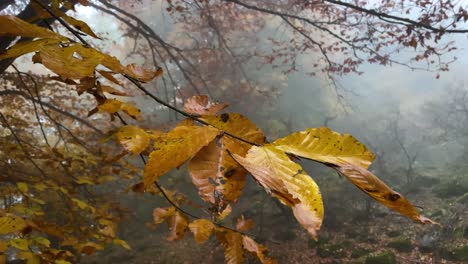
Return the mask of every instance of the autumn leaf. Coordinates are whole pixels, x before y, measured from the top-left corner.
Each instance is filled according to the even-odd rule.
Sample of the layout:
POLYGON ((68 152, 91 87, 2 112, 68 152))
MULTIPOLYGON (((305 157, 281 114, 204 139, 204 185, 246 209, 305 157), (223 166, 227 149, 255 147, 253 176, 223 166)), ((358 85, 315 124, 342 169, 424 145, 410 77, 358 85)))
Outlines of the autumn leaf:
POLYGON ((123 240, 119 239, 114 239, 113 242, 114 244, 119 245, 128 250, 131 250, 131 248, 127 242, 123 240))
POLYGON ((218 239, 223 247, 224 251, 225 261, 226 264, 244 264, 243 244, 242 235, 239 233, 228 230, 217 231, 216 234, 218 239))
POLYGON ((188 225, 190 226, 188 226, 190 230, 194 235, 195 241, 200 244, 204 243, 209 237, 215 228, 215 226, 211 221, 204 219, 198 219, 188 225))
POLYGON ((28 226, 26 222, 26 221, 19 217, 11 214, 7 214, 5 215, 0 217, 0 234, 6 234, 15 232, 20 231, 27 227, 28 226))
POLYGON ((137 65, 135 64, 129 64, 124 68, 124 72, 129 75, 142 82, 148 82, 152 80, 157 77, 162 76, 163 72, 162 68, 158 68, 157 70, 153 71, 137 65))
POLYGON ((23 41, 19 42, 7 50, 2 54, 0 54, 0 60, 11 58, 18 57, 22 55, 40 50, 42 47, 59 43, 63 40, 62 39, 56 38, 48 38, 44 39, 40 39, 31 41, 23 41))
POLYGON ((31 24, 20 19, 15 16, 9 15, 2 15, 0 18, 0 35, 6 35, 15 37, 18 36, 36 38, 49 38, 62 39, 66 39, 65 37, 58 34, 52 31, 36 25, 31 24))
POLYGON ((326 127, 319 128, 310 128, 303 131, 297 132, 282 138, 278 139, 272 143, 276 148, 285 152, 324 163, 341 164, 354 164, 362 167, 367 168, 375 158, 375 155, 367 149, 364 145, 348 134, 340 134, 333 131, 326 127))
POLYGON ((213 115, 220 111, 228 106, 228 104, 224 104, 216 103, 209 102, 209 100, 208 96, 204 95, 196 95, 186 99, 184 106, 184 111, 191 114, 200 115, 213 115))
POLYGON ((127 125, 120 128, 114 133, 115 138, 116 136, 116 141, 124 147, 124 149, 130 152, 134 155, 138 155, 148 147, 150 142, 150 136, 142 129, 138 127, 134 126, 127 125))
POLYGON ((244 232, 252 228, 254 224, 253 220, 251 219, 245 219, 243 215, 237 219, 236 229, 240 231, 244 232))
POLYGON ((179 240, 183 238, 188 226, 188 219, 185 215, 178 211, 176 211, 173 215, 168 218, 168 224, 170 231, 170 233, 167 238, 168 241, 174 241, 179 240))
POLYGON ((435 225, 435 222, 419 214, 415 207, 404 197, 391 189, 373 174, 367 170, 358 166, 351 164, 336 166, 337 170, 361 190, 382 204, 391 209, 413 220, 422 224, 430 223, 435 225))
POLYGON ((141 111, 130 103, 125 103, 119 100, 115 99, 106 99, 103 103, 97 106, 98 110, 102 112, 106 112, 112 114, 113 114, 121 110, 131 117, 137 120, 141 120, 141 111))
POLYGON ((11 246, 16 248, 22 250, 26 251, 29 250, 29 240, 21 238, 14 238, 10 240, 9 243, 11 246))
POLYGON ((153 220, 155 224, 159 224, 163 222, 167 219, 166 218, 173 216, 175 214, 176 210, 174 207, 170 207, 168 208, 155 208, 153 211, 153 220))
POLYGON ((206 126, 201 127, 189 126, 181 126, 175 128, 165 135, 155 139, 154 145, 154 149, 149 156, 149 159, 145 167, 143 179, 144 185, 148 186, 154 183, 159 177, 172 169, 181 165, 186 161, 191 158, 202 148, 208 144, 219 134, 219 130, 206 126))
POLYGON ((323 205, 321 195, 317 184, 305 172, 299 165, 290 160, 287 154, 271 145, 267 145, 261 147, 253 146, 249 151, 245 158, 235 154, 233 158, 249 171, 252 175, 267 191, 277 198, 284 204, 292 208, 295 216, 299 223, 315 238, 323 220, 323 205))
POLYGON ((111 86, 105 85, 101 85, 100 87, 102 90, 102 92, 105 92, 113 95, 120 96, 127 96, 129 95, 125 93, 116 89, 111 86))
POLYGON ((243 234, 242 239, 243 247, 249 252, 253 254, 259 259, 262 264, 271 264, 278 263, 274 260, 266 257, 264 252, 267 250, 266 247, 262 245, 257 243, 250 237, 243 234))
POLYGON ((54 12, 59 14, 57 15, 61 17, 64 19, 64 20, 78 30, 86 34, 95 38, 100 39, 93 31, 85 22, 74 18, 64 13, 57 9, 54 9, 54 12))

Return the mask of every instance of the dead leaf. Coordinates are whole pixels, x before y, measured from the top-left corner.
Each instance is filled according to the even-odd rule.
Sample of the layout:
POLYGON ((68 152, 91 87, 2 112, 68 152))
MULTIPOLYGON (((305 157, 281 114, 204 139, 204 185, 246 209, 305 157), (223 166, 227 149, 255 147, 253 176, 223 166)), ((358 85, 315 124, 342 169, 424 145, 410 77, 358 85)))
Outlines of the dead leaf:
POLYGON ((168 225, 170 230, 170 234, 167 238, 168 241, 174 241, 179 240, 183 238, 188 226, 188 219, 185 215, 178 211, 176 211, 174 215, 170 216, 168 219, 168 225))
POLYGON ((225 261, 226 264, 243 264, 244 262, 243 246, 242 235, 236 232, 228 230, 217 231, 216 234, 223 247, 224 251, 225 261))
POLYGON ((188 226, 190 230, 194 235, 195 241, 200 244, 204 243, 209 237, 213 231, 215 227, 215 226, 211 221, 204 219, 198 219, 188 225, 190 226, 188 226))
POLYGON ((254 226, 254 223, 252 219, 245 219, 243 215, 237 219, 236 229, 240 231, 244 232, 250 229, 254 226))

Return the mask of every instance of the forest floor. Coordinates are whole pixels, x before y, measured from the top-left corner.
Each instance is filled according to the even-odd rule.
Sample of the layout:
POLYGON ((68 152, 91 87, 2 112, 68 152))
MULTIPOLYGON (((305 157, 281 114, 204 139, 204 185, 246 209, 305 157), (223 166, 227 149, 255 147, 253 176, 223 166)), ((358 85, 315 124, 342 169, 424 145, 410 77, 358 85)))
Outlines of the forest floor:
MULTIPOLYGON (((301 228, 295 223, 291 225, 280 224, 272 219, 270 224, 265 219, 262 228, 262 237, 269 236, 262 243, 268 247, 269 255, 276 258, 279 263, 364 263, 368 264, 377 263, 399 263, 406 264, 419 263, 423 264, 436 263, 467 263, 454 254, 457 250, 466 257, 468 246, 468 208, 466 198, 460 202, 457 197, 442 199, 428 191, 418 193, 417 201, 424 200, 425 210, 425 215, 439 222, 442 226, 419 225, 395 214, 381 206, 375 205, 370 215, 361 212, 351 216, 337 218, 334 224, 327 224, 327 215, 317 241, 312 240, 305 230, 301 228), (372 256, 382 255, 386 262, 372 262, 372 256), (464 247, 465 253, 459 250, 464 247), (281 237, 274 234, 281 233, 281 237)), ((155 231, 147 230, 142 232, 139 238, 126 239, 133 249, 129 252, 117 247, 112 247, 96 255, 82 258, 81 263, 91 264, 104 263, 137 263, 146 264, 154 263, 183 264, 224 263, 223 249, 213 236, 205 244, 199 245, 195 242, 192 235, 188 233, 183 240, 175 242, 166 242, 167 229, 166 225, 162 225, 155 231)), ((255 258, 248 256, 246 263, 260 263, 255 258)), ((275 218, 267 216, 268 220, 275 218)), ((329 216, 332 220, 335 216, 329 216)))

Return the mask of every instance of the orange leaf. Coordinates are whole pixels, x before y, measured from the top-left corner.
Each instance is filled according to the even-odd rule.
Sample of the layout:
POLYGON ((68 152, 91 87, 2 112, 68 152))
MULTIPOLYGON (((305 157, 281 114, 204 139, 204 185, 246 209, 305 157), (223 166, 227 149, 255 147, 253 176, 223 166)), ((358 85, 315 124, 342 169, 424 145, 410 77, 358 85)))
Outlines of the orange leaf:
POLYGON ((153 220, 155 224, 159 224, 163 222, 166 218, 173 216, 175 214, 176 210, 174 207, 171 207, 167 208, 155 208, 153 211, 153 220))
POLYGON ((134 126, 125 126, 118 129, 115 134, 117 142, 123 146, 126 150, 131 152, 134 155, 138 155, 148 147, 150 142, 150 136, 142 129, 138 127, 134 126))
POLYGON ((211 221, 204 219, 198 219, 189 224, 189 228, 194 235, 195 241, 200 244, 205 242, 209 237, 213 231, 215 227, 215 226, 211 221))

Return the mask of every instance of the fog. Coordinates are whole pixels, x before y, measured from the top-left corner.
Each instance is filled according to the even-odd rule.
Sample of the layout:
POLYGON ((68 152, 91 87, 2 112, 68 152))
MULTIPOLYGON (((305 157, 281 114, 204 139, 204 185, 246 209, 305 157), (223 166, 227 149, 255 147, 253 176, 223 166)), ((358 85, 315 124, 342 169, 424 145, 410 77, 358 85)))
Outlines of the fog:
MULTIPOLYGON (((241 70, 235 65, 236 59, 228 59, 232 64, 211 68, 212 74, 219 82, 210 81, 211 75, 206 74, 212 99, 230 104, 226 111, 239 112, 254 121, 270 141, 307 128, 326 126, 339 133, 349 133, 362 142, 377 156, 369 170, 414 204, 422 214, 436 221, 441 225, 420 225, 400 216, 374 201, 333 170, 315 162, 303 159, 298 161, 320 187, 325 207, 324 225, 316 242, 295 220, 290 210, 271 197, 250 177, 240 199, 233 208, 233 214, 226 222, 232 225, 240 214, 255 220, 256 225, 252 232, 269 248, 270 255, 276 257, 280 263, 371 263, 365 258, 391 251, 396 257, 397 263, 464 263, 456 254, 468 241, 468 150, 468 88, 466 35, 449 35, 445 41, 453 41, 458 49, 442 58, 449 61, 456 55, 456 60, 449 65, 449 71, 417 70, 394 63, 386 66, 365 63, 358 67, 362 74, 352 73, 334 76, 335 84, 322 72, 311 77, 310 73, 316 63, 324 63, 317 53, 301 53, 297 56, 296 71, 285 73, 285 68, 268 65, 260 58, 239 58, 241 70), (239 88, 243 84, 248 92, 243 93, 239 88)), ((197 245, 189 233, 182 241, 166 242, 167 228, 164 223, 152 230, 144 224, 152 221, 152 210, 157 207, 168 207, 167 203, 163 198, 147 194, 121 192, 128 186, 111 186, 123 194, 118 198, 128 209, 128 214, 118 232, 132 247, 132 252, 110 247, 92 256, 82 256, 81 263, 218 263, 223 261, 222 247, 213 238, 203 245, 197 245)), ((95 9, 92 5, 103 7, 102 3, 91 1, 91 7, 78 6, 73 15, 89 24, 103 40, 93 39, 91 43, 126 63, 136 63, 154 67, 150 49, 144 38, 112 16, 95 9)), ((111 2, 137 17, 169 43, 183 45, 194 41, 166 11, 166 1, 143 0, 125 4, 115 0, 111 2)), ((184 99, 196 93, 188 88, 187 79, 173 59, 166 56, 168 63, 164 66, 166 91, 162 79, 144 85, 152 92, 180 108, 184 99)), ((142 93, 133 91, 131 102, 135 102, 145 115, 141 126, 154 129, 166 128, 182 118, 165 107, 161 107, 142 93)), ((268 37, 278 38, 299 37, 285 30, 278 19, 271 18, 266 27, 247 43, 243 39, 235 40, 235 32, 228 41, 233 53, 254 49, 258 51, 272 49, 268 37)), ((203 203, 188 176, 187 169, 184 165, 161 178, 163 185, 181 191, 198 203, 203 203)), ((20 69, 38 74, 52 74, 41 65, 32 65, 28 56, 17 62, 20 69)), ((408 48, 404 52, 394 55, 396 60, 407 61, 417 53, 408 48)), ((192 63, 201 65, 212 62, 212 57, 192 63)), ((196 83, 205 94, 204 85, 197 78, 196 83)), ((194 212, 203 213, 203 209, 195 208, 194 212)), ((142 166, 135 157, 134 164, 142 166)), ((250 258, 248 263, 258 263, 250 258)), ((200 65, 201 71, 208 71, 200 65)))

